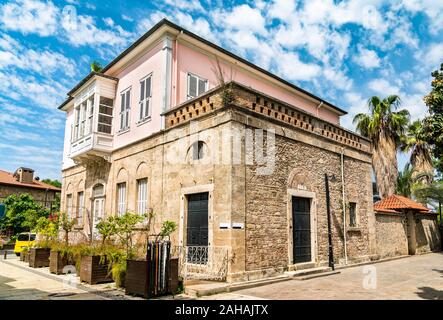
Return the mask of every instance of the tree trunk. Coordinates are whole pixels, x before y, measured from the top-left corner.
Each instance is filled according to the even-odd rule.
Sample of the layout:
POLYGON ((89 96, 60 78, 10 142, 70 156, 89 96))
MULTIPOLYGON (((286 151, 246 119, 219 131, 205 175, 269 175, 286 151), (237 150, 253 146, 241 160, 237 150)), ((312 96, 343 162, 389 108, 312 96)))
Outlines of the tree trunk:
POLYGON ((434 168, 432 164, 432 160, 428 150, 419 145, 415 149, 411 155, 411 163, 413 167, 414 171, 413 170, 412 178, 415 180, 419 175, 425 173, 429 175, 418 179, 418 182, 428 185, 432 183, 433 179, 434 172, 434 168))
POLYGON ((372 163, 375 174, 377 188, 380 197, 384 198, 389 196, 395 194, 396 184, 398 174, 397 153, 397 148, 395 142, 392 138, 381 135, 379 139, 374 145, 372 159, 372 163))

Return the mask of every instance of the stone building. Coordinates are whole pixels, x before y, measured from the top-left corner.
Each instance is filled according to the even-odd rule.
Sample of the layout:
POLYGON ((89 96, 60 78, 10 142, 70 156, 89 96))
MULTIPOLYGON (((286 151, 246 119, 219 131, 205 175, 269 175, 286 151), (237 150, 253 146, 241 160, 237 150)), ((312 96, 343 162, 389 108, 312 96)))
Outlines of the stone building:
POLYGON ((95 225, 102 217, 131 211, 139 213, 154 212, 156 232, 164 220, 174 220, 179 226, 171 241, 181 255, 181 264, 187 276, 222 279, 229 281, 253 279, 285 271, 329 265, 329 253, 327 208, 329 203, 331 234, 334 263, 341 264, 372 259, 376 253, 375 219, 372 198, 370 141, 340 126, 340 118, 345 111, 166 20, 162 20, 103 69, 101 73, 91 73, 68 93, 68 98, 59 108, 67 113, 63 167, 62 209, 78 219, 76 239, 96 237, 95 225))
POLYGON ((55 200, 57 194, 60 194, 61 189, 40 181, 38 178, 34 178, 34 170, 28 168, 20 167, 13 173, 1 170, 0 171, 0 204, 7 197, 14 194, 17 195, 24 193, 30 194, 36 201, 49 208, 51 207, 55 200))
POLYGON ((405 255, 412 255, 432 252, 441 250, 441 236, 437 221, 437 214, 433 213, 423 205, 403 196, 393 195, 377 202, 374 206, 376 213, 376 233, 377 253, 380 258, 405 255))

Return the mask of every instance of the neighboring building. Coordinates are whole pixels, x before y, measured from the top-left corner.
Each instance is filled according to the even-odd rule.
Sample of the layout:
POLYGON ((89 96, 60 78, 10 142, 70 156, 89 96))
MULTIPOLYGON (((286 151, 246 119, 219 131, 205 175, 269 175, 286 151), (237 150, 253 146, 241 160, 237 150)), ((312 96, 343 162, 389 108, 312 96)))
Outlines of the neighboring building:
POLYGON ((411 255, 431 252, 441 250, 441 237, 437 220, 437 214, 432 212, 423 205, 403 196, 393 195, 379 201, 373 205, 376 212, 376 224, 377 252, 380 257, 384 257, 404 255, 411 255))
POLYGON ((48 208, 52 207, 56 198, 56 194, 60 194, 61 189, 40 181, 39 181, 38 177, 34 178, 34 170, 28 168, 20 167, 13 173, 0 170, 0 204, 7 197, 14 194, 17 195, 24 193, 28 193, 38 202, 48 208))
POLYGON ((163 220, 174 220, 179 226, 171 241, 185 252, 180 262, 187 268, 187 276, 197 273, 203 277, 236 280, 257 278, 288 270, 328 265, 328 243, 325 174, 329 177, 332 240, 335 263, 370 260, 376 253, 375 222, 372 197, 370 140, 339 126, 340 117, 347 112, 309 93, 166 20, 162 20, 103 69, 101 73, 91 73, 68 93, 68 99, 58 108, 66 112, 65 139, 62 178, 62 209, 79 221, 77 239, 96 236, 94 225, 103 217, 130 211, 141 213, 149 211, 156 213, 156 233, 163 220), (221 73, 227 85, 222 86, 221 73))

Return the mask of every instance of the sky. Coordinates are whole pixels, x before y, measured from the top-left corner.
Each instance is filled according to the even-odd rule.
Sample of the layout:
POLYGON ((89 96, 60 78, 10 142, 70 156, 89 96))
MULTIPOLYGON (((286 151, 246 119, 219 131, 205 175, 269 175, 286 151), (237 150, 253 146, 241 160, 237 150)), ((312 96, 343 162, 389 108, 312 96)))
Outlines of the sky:
MULTIPOLYGON (((402 100, 402 108, 408 109, 413 119, 423 119, 427 111, 422 99, 430 90, 431 74, 443 61, 443 0, 386 0, 227 1, 216 0, 186 1, 181 0, 147 1, 88 1, 0 0, 0 169, 13 171, 20 166, 32 167, 40 178, 60 179, 61 171, 65 114, 56 107, 65 100, 67 92, 90 72, 90 64, 94 59, 105 65, 164 17, 346 110, 349 114, 341 118, 341 125, 355 130, 352 120, 355 114, 367 111, 367 99, 375 94, 381 97, 396 93, 402 100)), ((403 167, 409 155, 399 154, 399 169, 403 167)))

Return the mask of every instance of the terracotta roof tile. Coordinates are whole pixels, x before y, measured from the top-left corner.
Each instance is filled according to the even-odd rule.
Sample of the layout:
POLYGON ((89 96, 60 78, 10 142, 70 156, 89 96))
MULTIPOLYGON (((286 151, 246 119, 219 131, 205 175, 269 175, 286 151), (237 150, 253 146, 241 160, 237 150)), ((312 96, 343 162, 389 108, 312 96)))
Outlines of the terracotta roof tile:
POLYGON ((35 180, 31 183, 23 183, 16 180, 12 173, 6 171, 0 170, 0 184, 7 185, 11 185, 19 187, 35 188, 40 189, 47 189, 55 191, 61 191, 61 189, 46 183, 39 181, 35 180))
POLYGON ((374 211, 389 212, 385 210, 399 211, 405 209, 417 210, 421 212, 429 212, 430 210, 423 205, 417 202, 403 196, 397 195, 392 195, 379 201, 374 204, 374 211))

